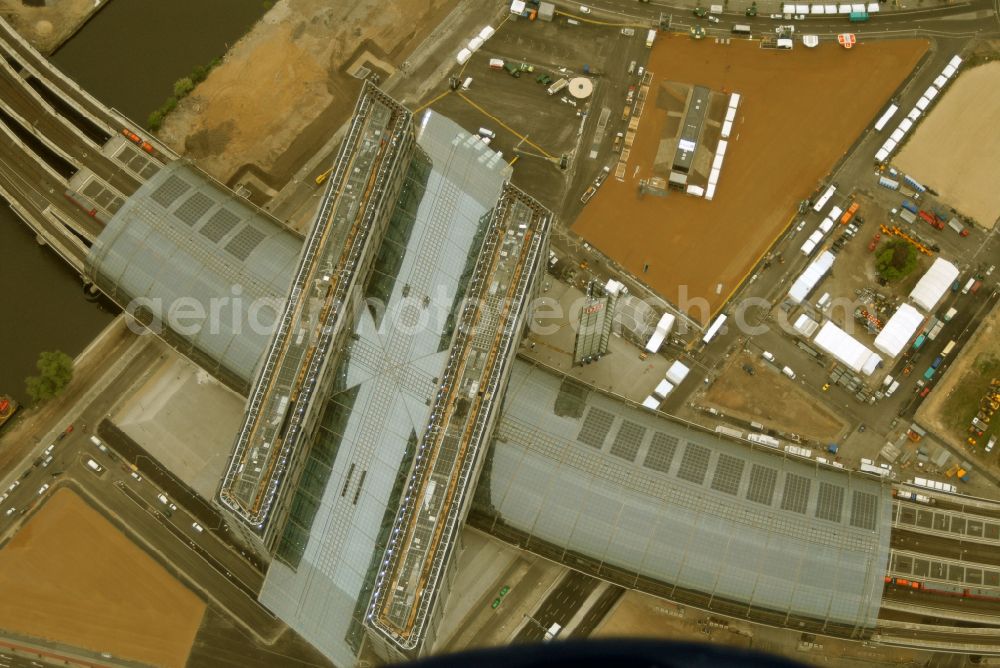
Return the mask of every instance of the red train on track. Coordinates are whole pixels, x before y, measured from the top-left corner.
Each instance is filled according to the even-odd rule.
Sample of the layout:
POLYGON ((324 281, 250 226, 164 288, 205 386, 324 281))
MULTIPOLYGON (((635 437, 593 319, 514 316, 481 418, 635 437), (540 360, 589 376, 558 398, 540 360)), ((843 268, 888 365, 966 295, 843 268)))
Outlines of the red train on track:
POLYGON ((996 601, 1000 601, 1000 589, 973 587, 935 582, 920 581, 888 576, 885 576, 885 583, 922 591, 932 594, 962 598, 996 601))

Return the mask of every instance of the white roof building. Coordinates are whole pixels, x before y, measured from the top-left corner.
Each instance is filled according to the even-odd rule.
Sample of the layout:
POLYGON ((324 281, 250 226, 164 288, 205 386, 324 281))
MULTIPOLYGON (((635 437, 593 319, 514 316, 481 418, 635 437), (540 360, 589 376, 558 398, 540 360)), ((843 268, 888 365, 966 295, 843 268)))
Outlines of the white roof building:
POLYGON ((827 321, 820 329, 813 341, 816 346, 856 372, 862 371, 869 376, 877 367, 881 361, 881 357, 874 353, 831 321, 827 321))
POLYGON ((932 311, 959 275, 959 270, 950 262, 938 257, 932 265, 916 285, 909 296, 910 300, 919 307, 928 312, 932 311))
POLYGON ((658 384, 654 391, 654 395, 661 399, 665 399, 668 394, 674 389, 674 385, 667 380, 663 378, 658 384))
POLYGON ((913 336, 924 320, 924 316, 915 308, 904 302, 887 322, 874 341, 875 348, 892 358, 897 357, 913 336))

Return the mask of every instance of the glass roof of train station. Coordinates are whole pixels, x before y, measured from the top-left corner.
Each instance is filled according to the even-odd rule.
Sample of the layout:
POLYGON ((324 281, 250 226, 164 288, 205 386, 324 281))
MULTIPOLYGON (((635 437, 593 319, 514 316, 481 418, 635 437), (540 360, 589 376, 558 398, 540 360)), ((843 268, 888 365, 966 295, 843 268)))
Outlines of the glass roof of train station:
POLYGON ((277 314, 275 308, 283 301, 293 277, 303 241, 251 205, 181 160, 165 165, 124 203, 96 240, 85 263, 88 277, 117 303, 127 309, 132 302, 139 317, 151 315, 164 324, 163 334, 174 346, 234 388, 245 391, 266 346, 277 314), (167 316, 173 308, 190 315, 200 310, 207 318, 180 317, 181 328, 170 328, 167 316))
POLYGON ((832 469, 778 452, 759 450, 702 429, 620 401, 518 360, 514 367, 502 416, 477 494, 477 509, 488 508, 494 523, 519 532, 532 550, 531 540, 549 545, 545 554, 579 566, 588 560, 596 573, 608 568, 694 591, 759 610, 857 628, 872 627, 878 614, 888 559, 892 501, 888 485, 870 477, 832 469))
POLYGON ((260 601, 339 665, 351 665, 362 638, 366 607, 417 444, 425 429, 439 380, 447 365, 457 311, 476 260, 490 215, 511 172, 510 166, 482 142, 446 118, 429 112, 418 119, 416 151, 365 293, 373 305, 362 311, 353 340, 344 355, 317 445, 312 448, 303 478, 292 501, 292 511, 260 595, 260 601))

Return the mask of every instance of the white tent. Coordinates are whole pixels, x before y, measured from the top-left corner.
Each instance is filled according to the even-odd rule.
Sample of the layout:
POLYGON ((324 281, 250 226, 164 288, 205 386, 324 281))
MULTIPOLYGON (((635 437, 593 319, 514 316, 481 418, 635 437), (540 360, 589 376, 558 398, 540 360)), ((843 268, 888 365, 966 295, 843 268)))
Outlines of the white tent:
POLYGON ((875 348, 892 358, 897 357, 923 322, 924 316, 916 309, 908 304, 903 303, 897 310, 894 315, 890 318, 874 341, 875 348))
POLYGON ((654 391, 654 395, 661 399, 665 399, 668 394, 674 389, 674 385, 667 380, 663 378, 658 384, 654 391))
POLYGON ((909 296, 910 300, 919 307, 928 312, 932 311, 959 275, 959 270, 951 263, 939 257, 916 285, 909 296))
POLYGON ((689 372, 689 368, 678 360, 673 363, 666 373, 666 379, 670 381, 675 385, 679 385, 686 377, 689 372))
POLYGON ((795 280, 788 293, 789 300, 796 304, 803 302, 833 265, 835 257, 831 252, 825 251, 809 264, 800 276, 795 280))
POLYGON ((660 402, 654 395, 650 395, 643 401, 642 405, 647 408, 654 410, 658 409, 660 402))
POLYGON ((815 332, 819 325, 804 313, 799 315, 793 326, 795 330, 802 334, 804 336, 808 338, 815 332))
POLYGON ((664 313, 657 325, 646 346, 646 351, 654 354, 658 352, 664 340, 671 330, 675 321, 675 316, 669 313, 664 313))
POLYGON ((828 320, 820 329, 813 341, 816 346, 856 372, 863 371, 868 375, 872 373, 881 361, 881 357, 874 353, 832 322, 828 320))

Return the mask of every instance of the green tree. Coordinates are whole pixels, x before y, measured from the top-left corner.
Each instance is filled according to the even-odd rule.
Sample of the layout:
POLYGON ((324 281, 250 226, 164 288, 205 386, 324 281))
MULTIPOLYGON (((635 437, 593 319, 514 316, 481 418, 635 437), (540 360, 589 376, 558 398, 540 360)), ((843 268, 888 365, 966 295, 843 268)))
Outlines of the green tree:
POLYGON ((917 252, 915 247, 903 240, 897 240, 887 243, 878 253, 876 257, 876 269, 879 275, 887 281, 896 281, 910 274, 917 267, 917 252))
POLYGON ((175 82, 173 86, 173 93, 176 98, 182 98, 192 91, 195 86, 195 84, 191 77, 183 77, 175 82))
POLYGON ((61 351, 42 351, 35 365, 39 372, 39 376, 31 376, 26 379, 26 385, 27 393, 35 404, 41 403, 53 398, 61 393, 71 381, 73 376, 73 359, 61 351))

